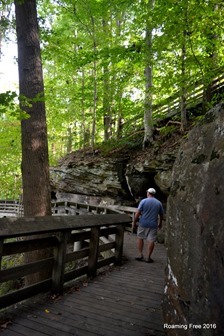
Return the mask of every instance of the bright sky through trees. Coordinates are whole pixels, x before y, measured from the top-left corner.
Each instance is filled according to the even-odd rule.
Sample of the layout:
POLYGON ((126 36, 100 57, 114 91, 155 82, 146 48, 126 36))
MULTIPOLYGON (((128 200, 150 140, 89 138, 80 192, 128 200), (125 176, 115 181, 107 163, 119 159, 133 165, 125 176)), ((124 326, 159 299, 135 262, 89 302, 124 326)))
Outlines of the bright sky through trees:
POLYGON ((8 90, 18 89, 18 67, 16 62, 17 52, 17 47, 16 43, 12 41, 9 44, 3 43, 2 48, 2 52, 0 66, 0 92, 4 92, 8 90))

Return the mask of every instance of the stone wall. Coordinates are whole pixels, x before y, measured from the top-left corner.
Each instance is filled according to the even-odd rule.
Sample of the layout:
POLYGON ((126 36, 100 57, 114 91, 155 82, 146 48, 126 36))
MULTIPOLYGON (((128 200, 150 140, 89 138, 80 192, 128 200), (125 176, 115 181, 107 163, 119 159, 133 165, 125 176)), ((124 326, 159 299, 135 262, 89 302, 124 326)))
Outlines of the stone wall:
POLYGON ((168 335, 207 335, 224 335, 224 104, 220 104, 206 115, 204 123, 194 128, 189 134, 188 138, 181 146, 173 167, 171 189, 167 205, 166 244, 168 256, 168 263, 166 271, 166 284, 164 292, 164 300, 163 304, 164 318, 167 325, 166 330, 168 335))

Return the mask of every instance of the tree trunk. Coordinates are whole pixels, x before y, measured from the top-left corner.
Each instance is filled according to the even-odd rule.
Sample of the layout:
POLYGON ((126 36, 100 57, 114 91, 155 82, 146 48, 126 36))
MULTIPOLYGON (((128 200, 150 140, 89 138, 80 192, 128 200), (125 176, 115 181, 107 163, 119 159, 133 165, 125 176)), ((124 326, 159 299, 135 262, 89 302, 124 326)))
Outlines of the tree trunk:
MULTIPOLYGON (((44 91, 43 78, 38 30, 36 4, 35 0, 27 0, 23 2, 19 1, 15 1, 16 17, 16 24, 18 51, 19 85, 20 96, 24 97, 24 101, 20 104, 22 109, 29 113, 30 118, 22 121, 21 125, 22 135, 22 170, 23 192, 24 216, 42 216, 51 215, 51 202, 50 193, 49 172, 47 132, 44 97, 44 91)), ((26 261, 27 262, 42 258, 43 252, 33 252, 28 255, 26 261)), ((47 276, 40 274, 29 278, 28 283, 32 283, 33 281, 42 279, 47 276)))
POLYGON ((153 76, 153 72, 152 59, 153 55, 152 48, 152 26, 151 19, 154 6, 154 0, 148 0, 147 5, 148 8, 147 13, 146 26, 145 49, 145 93, 144 116, 144 133, 143 148, 148 147, 152 141, 153 128, 152 113, 152 94, 153 76))
MULTIPOLYGON (((104 61, 103 70, 103 108, 104 128, 104 141, 108 141, 112 136, 112 131, 111 126, 112 122, 111 107, 110 96, 111 98, 110 89, 110 84, 109 65, 110 59, 108 58, 109 59, 104 61)), ((104 37, 108 44, 109 46, 110 41, 111 40, 107 37, 110 36, 110 32, 108 28, 108 18, 104 18, 102 23, 104 35, 106 37, 104 37)))
POLYGON ((86 125, 85 108, 85 75, 85 71, 83 66, 82 68, 82 72, 81 89, 81 94, 82 92, 81 101, 81 105, 82 121, 81 120, 82 126, 82 131, 83 137, 80 142, 83 141, 83 150, 84 148, 89 146, 89 139, 86 138, 86 125), (87 141, 88 139, 88 143, 87 141))
POLYGON ((183 34, 182 52, 181 57, 181 74, 182 78, 181 87, 180 109, 181 109, 181 130, 183 131, 186 129, 187 125, 187 120, 186 101, 187 97, 186 78, 186 32, 184 29, 183 34))
POLYGON ((108 141, 112 136, 112 119, 110 103, 109 75, 109 72, 108 65, 104 65, 103 72, 103 108, 104 128, 104 141, 108 141))
MULTIPOLYGON (((96 126, 97 99, 97 63, 96 59, 94 59, 93 64, 92 74, 93 82, 93 114, 92 123, 91 142, 91 146, 94 151, 95 144, 96 126)), ((91 20, 93 32, 92 31, 93 39, 93 50, 95 56, 97 51, 96 48, 96 47, 95 28, 95 22, 93 17, 91 15, 91 20)))
MULTIPOLYGON (((211 106, 213 95, 212 88, 213 90, 213 80, 216 74, 217 58, 217 52, 216 48, 217 38, 218 38, 214 31, 214 25, 209 26, 208 28, 207 26, 207 30, 205 33, 207 40, 206 49, 207 59, 205 63, 204 78, 203 102, 203 109, 205 113, 211 106)), ((212 1, 208 1, 208 6, 211 6, 211 11, 215 13, 219 8, 218 4, 214 4, 212 1)))
POLYGON ((72 149, 73 140, 73 136, 72 127, 70 126, 68 126, 67 132, 68 136, 67 141, 67 153, 71 153, 72 149))

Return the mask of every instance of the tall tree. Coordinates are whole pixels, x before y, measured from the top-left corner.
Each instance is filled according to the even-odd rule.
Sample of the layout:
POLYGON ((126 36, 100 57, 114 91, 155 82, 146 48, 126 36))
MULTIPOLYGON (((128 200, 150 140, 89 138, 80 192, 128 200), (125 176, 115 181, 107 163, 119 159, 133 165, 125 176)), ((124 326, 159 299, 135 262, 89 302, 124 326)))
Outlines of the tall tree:
MULTIPOLYGON (((16 25, 18 50, 19 86, 20 96, 24 97, 24 100, 20 107, 30 114, 30 118, 22 121, 21 130, 22 128, 22 170, 23 192, 24 216, 42 216, 51 215, 51 201, 50 194, 49 171, 48 154, 47 131, 44 98, 44 90, 39 38, 38 32, 37 13, 35 0, 27 0, 23 2, 19 1, 15 1, 16 17, 16 25)), ((29 284, 47 277, 47 272, 35 274, 26 279, 27 284, 29 284)), ((46 252, 33 252, 26 256, 26 263, 37 259, 41 259, 43 254, 46 256, 46 252)))
POLYGON ((217 62, 217 57, 218 53, 217 48, 219 36, 216 27, 216 21, 213 20, 217 14, 219 10, 219 6, 217 2, 213 0, 209 0, 206 4, 207 8, 207 14, 206 21, 207 25, 205 27, 205 51, 204 68, 203 85, 204 83, 203 100, 203 107, 205 112, 209 107, 213 97, 213 81, 217 72, 218 65, 217 62), (213 19, 210 24, 209 19, 213 19))
POLYGON ((23 2, 19 1, 15 1, 16 17, 16 25, 18 49, 19 88, 20 96, 24 97, 24 101, 20 103, 22 107, 31 117, 21 122, 22 135, 22 169, 23 191, 24 212, 25 216, 43 216, 51 214, 48 154, 47 132, 45 106, 44 99, 44 90, 39 38, 38 31, 36 4, 36 0, 27 0, 23 2))
POLYGON ((154 7, 154 0, 147 0, 147 11, 146 24, 145 47, 145 93, 144 116, 144 131, 143 148, 146 148, 152 141, 153 126, 152 121, 152 96, 153 74, 153 65, 152 58, 153 60, 152 43, 152 34, 153 30, 152 21, 152 15, 154 7))
POLYGON ((182 6, 182 13, 183 11, 182 18, 182 26, 181 47, 181 74, 180 95, 180 101, 181 121, 181 130, 183 131, 186 129, 187 125, 187 110, 186 106, 187 96, 187 78, 186 71, 187 45, 186 47, 187 33, 188 35, 186 24, 188 21, 188 1, 184 1, 184 3, 182 6))

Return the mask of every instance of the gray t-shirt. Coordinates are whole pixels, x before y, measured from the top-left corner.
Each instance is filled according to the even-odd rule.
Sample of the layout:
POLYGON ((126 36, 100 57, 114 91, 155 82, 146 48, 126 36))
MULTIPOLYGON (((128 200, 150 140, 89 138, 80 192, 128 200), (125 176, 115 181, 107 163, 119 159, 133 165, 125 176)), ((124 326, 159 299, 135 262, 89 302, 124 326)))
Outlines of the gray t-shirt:
POLYGON ((153 197, 149 197, 142 200, 139 204, 138 209, 141 213, 140 222, 140 226, 147 228, 148 227, 153 228, 157 228, 158 224, 158 215, 163 215, 164 212, 163 207, 160 201, 153 197))

